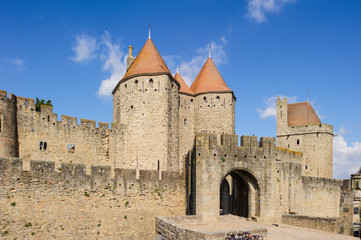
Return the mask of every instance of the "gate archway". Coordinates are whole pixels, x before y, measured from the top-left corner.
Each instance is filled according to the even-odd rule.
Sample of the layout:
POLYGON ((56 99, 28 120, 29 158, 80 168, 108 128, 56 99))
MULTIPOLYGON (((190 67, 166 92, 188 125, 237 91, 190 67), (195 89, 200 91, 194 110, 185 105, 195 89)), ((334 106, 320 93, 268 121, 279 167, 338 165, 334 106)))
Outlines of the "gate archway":
POLYGON ((252 174, 247 171, 243 170, 232 170, 223 177, 220 184, 220 214, 231 214, 241 216, 246 218, 260 215, 260 194, 259 187, 258 183, 256 179, 252 174))

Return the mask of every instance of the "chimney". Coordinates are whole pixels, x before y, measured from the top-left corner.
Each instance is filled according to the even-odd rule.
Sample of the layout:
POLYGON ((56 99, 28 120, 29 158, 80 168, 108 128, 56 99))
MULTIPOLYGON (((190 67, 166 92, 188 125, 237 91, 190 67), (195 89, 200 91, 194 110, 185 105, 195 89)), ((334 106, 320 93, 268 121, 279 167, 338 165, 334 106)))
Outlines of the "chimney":
POLYGON ((132 56, 133 51, 133 47, 131 46, 128 47, 129 51, 129 54, 127 60, 127 71, 133 62, 134 60, 133 54, 132 56))

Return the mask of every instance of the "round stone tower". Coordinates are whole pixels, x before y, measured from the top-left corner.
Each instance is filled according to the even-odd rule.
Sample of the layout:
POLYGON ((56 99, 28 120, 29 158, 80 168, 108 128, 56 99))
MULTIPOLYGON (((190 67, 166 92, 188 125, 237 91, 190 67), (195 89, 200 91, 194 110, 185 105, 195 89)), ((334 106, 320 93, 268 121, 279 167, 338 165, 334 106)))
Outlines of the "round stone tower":
POLYGON ((195 100, 195 133, 200 132, 217 133, 218 135, 225 134, 235 134, 235 103, 236 99, 232 90, 229 89, 216 67, 211 58, 208 59, 197 76, 190 88, 194 92, 195 100))
MULTIPOLYGON (((180 87, 179 83, 175 80, 160 55, 151 39, 149 38, 139 53, 135 60, 128 63, 129 67, 125 75, 119 82, 113 91, 113 121, 121 133, 121 137, 116 155, 116 167, 144 170, 160 170, 179 171, 178 153, 179 119, 179 96, 178 92, 180 87)), ((132 57, 131 50, 129 60, 132 57)))
POLYGON ((19 157, 19 146, 18 142, 17 123, 17 109, 16 96, 11 94, 9 98, 7 98, 7 92, 0 90, 0 157, 19 157))

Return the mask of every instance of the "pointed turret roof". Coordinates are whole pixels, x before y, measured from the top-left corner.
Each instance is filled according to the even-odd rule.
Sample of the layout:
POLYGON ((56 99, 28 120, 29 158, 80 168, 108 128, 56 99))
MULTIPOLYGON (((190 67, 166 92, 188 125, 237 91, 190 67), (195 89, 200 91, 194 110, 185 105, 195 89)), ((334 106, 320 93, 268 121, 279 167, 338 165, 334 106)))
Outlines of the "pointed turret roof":
POLYGON ((174 79, 176 79, 180 85, 180 90, 178 90, 182 93, 189 94, 193 95, 194 94, 193 92, 188 86, 180 74, 177 72, 174 77, 174 79))
POLYGON ((164 61, 160 55, 153 42, 150 38, 149 38, 137 56, 132 64, 127 71, 123 78, 124 79, 134 75, 142 74, 147 73, 147 74, 152 73, 150 74, 159 73, 166 73, 170 74, 170 72, 164 61))
POLYGON ((131 77, 139 75, 144 75, 148 74, 153 75, 167 74, 172 76, 168 68, 155 46, 152 40, 149 38, 127 71, 123 77, 114 89, 113 94, 118 87, 121 82, 131 77))
POLYGON ((208 59, 204 65, 196 78, 190 88, 195 94, 210 92, 232 92, 233 94, 233 91, 229 89, 219 72, 211 58, 208 58, 208 59))
POLYGON ((302 102, 298 103, 288 104, 287 108, 288 110, 288 125, 291 126, 309 125, 314 124, 321 124, 321 122, 319 118, 309 102, 302 102))

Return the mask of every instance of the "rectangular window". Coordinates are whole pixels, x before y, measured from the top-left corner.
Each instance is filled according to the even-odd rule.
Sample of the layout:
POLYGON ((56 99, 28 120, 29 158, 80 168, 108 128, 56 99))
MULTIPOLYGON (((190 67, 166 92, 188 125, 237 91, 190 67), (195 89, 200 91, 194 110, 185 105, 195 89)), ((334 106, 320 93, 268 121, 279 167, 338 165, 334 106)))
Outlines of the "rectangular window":
POLYGON ((357 215, 359 214, 359 207, 355 207, 354 210, 354 214, 357 215))

